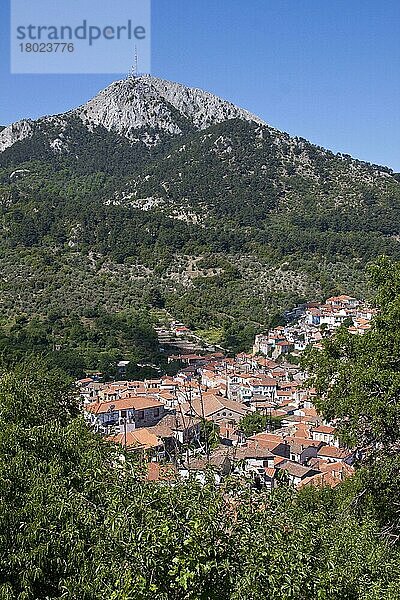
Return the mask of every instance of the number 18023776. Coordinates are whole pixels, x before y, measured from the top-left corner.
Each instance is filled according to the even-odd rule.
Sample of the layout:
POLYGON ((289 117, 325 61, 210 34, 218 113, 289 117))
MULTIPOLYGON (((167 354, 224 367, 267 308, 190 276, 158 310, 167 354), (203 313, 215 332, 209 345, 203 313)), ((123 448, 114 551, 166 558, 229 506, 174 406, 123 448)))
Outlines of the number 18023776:
POLYGON ((25 42, 19 44, 19 48, 21 52, 31 53, 29 52, 38 53, 68 53, 74 52, 75 48, 73 43, 60 42, 38 43, 31 43, 25 42))

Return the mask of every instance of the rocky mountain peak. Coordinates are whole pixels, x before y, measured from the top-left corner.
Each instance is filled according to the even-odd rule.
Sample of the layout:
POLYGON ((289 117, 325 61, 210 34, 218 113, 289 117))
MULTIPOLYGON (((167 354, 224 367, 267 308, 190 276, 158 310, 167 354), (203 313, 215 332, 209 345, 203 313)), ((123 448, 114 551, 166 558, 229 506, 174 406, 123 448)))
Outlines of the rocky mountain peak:
POLYGON ((54 132, 54 126, 62 132, 64 123, 71 117, 78 117, 90 131, 97 126, 101 126, 134 142, 138 140, 138 130, 155 130, 172 135, 180 135, 183 126, 200 130, 230 119, 238 118, 262 124, 260 119, 243 109, 208 92, 148 75, 132 77, 114 82, 82 106, 60 115, 44 117, 35 121, 19 121, 0 131, 0 151, 5 150, 16 142, 32 136, 36 127, 43 131, 47 125, 52 125, 52 136, 54 132))
POLYGON ((261 122, 258 118, 228 102, 212 94, 196 88, 190 88, 180 84, 156 78, 148 75, 133 77, 115 82, 109 86, 84 105, 74 111, 85 122, 90 126, 100 124, 129 138, 133 135, 136 129, 144 128, 159 129, 172 134, 180 134, 183 120, 197 129, 203 129, 228 119, 239 118, 261 122))

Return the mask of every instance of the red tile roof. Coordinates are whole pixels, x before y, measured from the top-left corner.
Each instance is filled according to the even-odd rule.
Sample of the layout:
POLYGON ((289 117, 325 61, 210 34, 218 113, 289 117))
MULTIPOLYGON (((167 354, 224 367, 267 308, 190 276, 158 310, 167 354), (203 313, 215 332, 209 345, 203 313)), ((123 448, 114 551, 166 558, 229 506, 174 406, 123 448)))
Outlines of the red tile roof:
MULTIPOLYGON (((149 431, 145 428, 139 428, 132 431, 126 432, 126 447, 130 449, 148 449, 156 447, 160 445, 161 443, 160 439, 153 433, 149 431)), ((108 436, 106 439, 111 442, 119 444, 123 446, 125 445, 125 433, 121 433, 113 436, 108 436)))
POLYGON ((83 409, 94 414, 101 414, 114 411, 127 410, 127 409, 142 410, 150 408, 160 408, 164 405, 155 398, 151 396, 141 397, 134 396, 134 397, 127 398, 111 401, 96 403, 92 403, 85 406, 83 409))
POLYGON ((147 481, 169 481, 173 480, 177 478, 177 472, 175 466, 172 464, 162 464, 154 462, 149 462, 147 466, 147 481))
POLYGON ((266 466, 265 471, 266 475, 270 478, 274 478, 275 474, 275 468, 267 468, 266 466))
POLYGON ((341 460, 345 459, 347 457, 351 454, 349 451, 339 448, 335 446, 330 446, 326 445, 321 448, 318 452, 317 456, 321 457, 334 458, 341 460))
POLYGON ((325 434, 329 434, 333 435, 335 432, 335 428, 325 425, 320 425, 317 427, 312 429, 313 432, 321 433, 325 434))

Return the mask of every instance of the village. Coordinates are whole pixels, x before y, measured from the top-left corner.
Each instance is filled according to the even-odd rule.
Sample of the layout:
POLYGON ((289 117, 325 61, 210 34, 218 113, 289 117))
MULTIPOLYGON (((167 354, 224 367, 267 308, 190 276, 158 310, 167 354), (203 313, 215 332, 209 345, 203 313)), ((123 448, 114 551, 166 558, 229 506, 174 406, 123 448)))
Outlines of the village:
MULTIPOLYGON (((224 352, 213 351, 190 353, 190 342, 181 354, 170 354, 167 360, 180 364, 176 375, 138 381, 124 381, 124 360, 119 363, 121 381, 104 382, 94 375, 76 382, 85 417, 90 425, 105 438, 137 454, 147 467, 149 481, 192 477, 203 482, 211 472, 218 484, 227 476, 247 477, 254 487, 272 489, 283 481, 296 487, 327 485, 334 487, 354 472, 355 449, 343 447, 336 436, 335 423, 326 421, 317 413, 313 401, 317 393, 306 385, 307 374, 299 366, 300 355, 309 345, 321 349, 323 339, 332 335, 339 326, 346 326, 351 334, 362 335, 370 328, 375 310, 356 298, 343 295, 329 298, 323 303, 310 303, 297 307, 287 315, 287 323, 255 337, 252 353, 227 357, 224 352), (250 432, 255 422, 257 433, 250 432)), ((177 340, 190 339, 190 331, 180 322, 172 325, 177 340)))

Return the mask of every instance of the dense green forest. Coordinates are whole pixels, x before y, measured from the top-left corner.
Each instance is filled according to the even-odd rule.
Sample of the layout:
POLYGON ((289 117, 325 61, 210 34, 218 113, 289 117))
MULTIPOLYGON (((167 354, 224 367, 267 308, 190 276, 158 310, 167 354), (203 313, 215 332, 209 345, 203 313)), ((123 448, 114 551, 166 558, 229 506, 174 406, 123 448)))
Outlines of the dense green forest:
POLYGON ((263 600, 398 600, 400 583, 399 514, 398 507, 400 419, 399 410, 400 370, 399 353, 400 289, 400 264, 384 261, 374 267, 373 278, 380 313, 371 331, 363 336, 352 336, 343 329, 335 339, 324 341, 324 350, 309 353, 306 360, 319 395, 318 406, 329 419, 338 418, 340 435, 360 449, 355 475, 335 488, 294 490, 283 483, 272 493, 254 490, 245 480, 229 479, 218 489, 212 476, 205 486, 195 481, 147 482, 143 466, 122 449, 105 443, 84 424, 68 380, 60 369, 27 358, 12 369, 3 366, 0 387, 0 597, 6 600, 70 599, 159 600, 263 600))
POLYGON ((7 320, 0 328, 0 353, 5 363, 12 365, 28 355, 45 357, 50 364, 62 368, 67 374, 76 378, 83 377, 89 372, 101 373, 105 379, 116 378, 119 374, 116 366, 119 360, 128 360, 130 363, 124 376, 130 378, 141 378, 154 376, 155 372, 151 365, 168 372, 167 358, 160 354, 157 335, 148 314, 143 311, 130 311, 111 313, 99 310, 86 310, 83 315, 51 311, 45 316, 34 316, 29 318, 25 315, 19 315, 13 321, 7 320), (141 367, 137 365, 149 365, 141 367))

